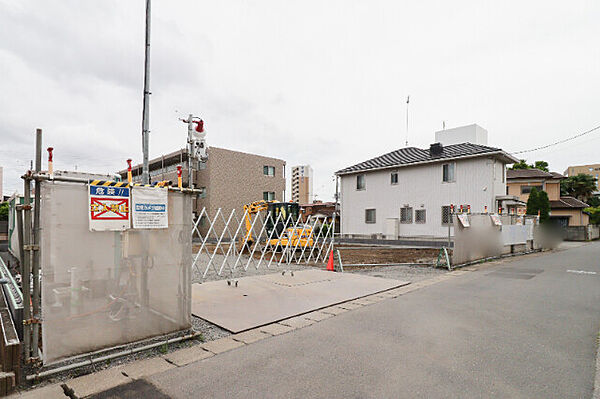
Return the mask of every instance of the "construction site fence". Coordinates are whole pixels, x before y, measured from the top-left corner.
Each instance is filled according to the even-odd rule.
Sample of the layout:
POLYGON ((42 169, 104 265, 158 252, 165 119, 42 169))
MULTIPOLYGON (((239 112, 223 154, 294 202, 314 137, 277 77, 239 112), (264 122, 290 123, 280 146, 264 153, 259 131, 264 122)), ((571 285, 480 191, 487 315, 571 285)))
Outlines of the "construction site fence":
POLYGON ((225 211, 220 208, 211 215, 204 207, 193 223, 192 236, 194 250, 192 265, 194 282, 221 276, 234 276, 242 274, 250 269, 261 269, 282 268, 294 264, 319 264, 327 262, 335 242, 335 214, 330 218, 312 215, 306 216, 301 213, 298 217, 281 213, 273 214, 266 212, 249 215, 246 210, 237 210, 225 211))

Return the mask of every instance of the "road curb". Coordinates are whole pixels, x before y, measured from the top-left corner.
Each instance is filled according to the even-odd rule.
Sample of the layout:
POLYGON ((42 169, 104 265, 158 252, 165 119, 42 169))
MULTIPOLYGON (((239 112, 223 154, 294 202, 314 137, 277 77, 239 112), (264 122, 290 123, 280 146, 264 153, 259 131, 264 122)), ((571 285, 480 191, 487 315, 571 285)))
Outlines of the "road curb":
POLYGON ((592 398, 595 399, 600 399, 600 331, 599 331, 597 336, 596 337, 596 344, 597 348, 596 355, 596 361, 595 365, 596 367, 594 383, 594 389, 592 398))

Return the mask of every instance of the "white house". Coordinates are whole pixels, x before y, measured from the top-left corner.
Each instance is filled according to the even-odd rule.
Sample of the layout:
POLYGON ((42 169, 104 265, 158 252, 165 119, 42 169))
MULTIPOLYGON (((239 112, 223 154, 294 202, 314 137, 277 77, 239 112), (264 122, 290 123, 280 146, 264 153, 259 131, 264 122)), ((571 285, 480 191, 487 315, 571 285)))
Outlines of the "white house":
MULTIPOLYGON (((448 223, 452 221, 449 215, 450 205, 477 213, 486 211, 493 212, 507 200, 506 191, 506 166, 518 160, 501 149, 467 142, 459 144, 444 145, 440 143, 432 144, 428 150, 412 147, 403 148, 340 170, 336 174, 340 180, 341 234, 346 237, 384 237, 390 239, 412 236, 443 237, 448 236, 448 223)), ((482 134, 472 125, 466 127, 476 134, 482 134)))

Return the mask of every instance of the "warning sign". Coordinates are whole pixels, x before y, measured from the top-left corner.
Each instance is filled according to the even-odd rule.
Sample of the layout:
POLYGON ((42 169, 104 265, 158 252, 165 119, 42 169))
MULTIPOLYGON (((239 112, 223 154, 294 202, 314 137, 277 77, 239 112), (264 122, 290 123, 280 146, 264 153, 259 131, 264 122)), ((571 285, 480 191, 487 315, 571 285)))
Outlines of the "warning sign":
POLYGON ((126 183, 114 182, 104 182, 100 181, 99 184, 89 184, 89 225, 91 231, 122 231, 130 228, 130 189, 126 183))
POLYGON ((134 187, 132 191, 132 203, 133 211, 132 216, 133 224, 133 228, 148 229, 155 229, 168 228, 168 188, 138 187, 134 187))

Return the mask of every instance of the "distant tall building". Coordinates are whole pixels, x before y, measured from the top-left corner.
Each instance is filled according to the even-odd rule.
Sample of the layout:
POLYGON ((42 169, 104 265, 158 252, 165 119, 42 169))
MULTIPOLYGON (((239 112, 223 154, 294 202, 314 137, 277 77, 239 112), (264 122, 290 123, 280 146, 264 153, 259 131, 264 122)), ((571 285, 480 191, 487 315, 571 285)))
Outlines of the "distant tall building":
POLYGON ((296 202, 302 204, 307 204, 312 203, 313 197, 313 169, 308 165, 292 166, 292 178, 291 180, 292 202, 296 202))
POLYGON ((600 192, 600 164, 590 164, 588 165, 570 166, 565 170, 564 174, 569 177, 578 175, 579 174, 586 174, 592 176, 596 178, 596 188, 597 186, 596 192, 600 192))

